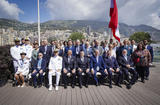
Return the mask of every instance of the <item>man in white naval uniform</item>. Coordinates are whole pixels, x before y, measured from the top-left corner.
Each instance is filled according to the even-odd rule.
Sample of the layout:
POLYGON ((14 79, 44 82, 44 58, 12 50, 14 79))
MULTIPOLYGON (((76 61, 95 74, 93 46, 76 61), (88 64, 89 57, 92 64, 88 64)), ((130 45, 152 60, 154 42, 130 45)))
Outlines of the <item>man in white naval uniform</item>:
POLYGON ((18 66, 18 60, 21 59, 20 53, 24 50, 23 49, 20 45, 20 39, 19 38, 15 38, 14 42, 15 40, 15 46, 11 47, 10 50, 11 55, 13 59, 14 70, 16 73, 18 66))
POLYGON ((48 75, 49 83, 49 90, 52 90, 52 75, 55 74, 56 74, 56 85, 55 90, 58 90, 58 87, 61 74, 62 66, 62 56, 61 58, 58 54, 59 50, 57 49, 55 49, 54 52, 54 57, 51 57, 49 64, 49 71, 48 75))
POLYGON ((32 52, 33 48, 30 44, 30 40, 27 36, 25 39, 25 44, 21 47, 23 47, 23 52, 27 53, 26 54, 26 58, 31 61, 32 52))
POLYGON ((25 86, 24 77, 24 76, 28 75, 29 71, 29 61, 30 60, 26 59, 25 55, 26 57, 26 53, 23 52, 19 55, 21 55, 21 59, 18 60, 18 68, 15 74, 15 77, 18 82, 18 86, 19 88, 21 84, 21 87, 24 87, 25 86))

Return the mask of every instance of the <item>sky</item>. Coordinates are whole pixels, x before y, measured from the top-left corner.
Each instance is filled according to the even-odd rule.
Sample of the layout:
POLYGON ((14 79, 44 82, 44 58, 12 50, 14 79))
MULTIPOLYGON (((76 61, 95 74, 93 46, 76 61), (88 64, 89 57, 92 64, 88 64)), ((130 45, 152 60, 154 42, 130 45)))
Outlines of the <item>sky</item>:
MULTIPOLYGON (((109 21, 109 18, 110 0, 39 0, 40 2, 40 12, 41 22, 44 22, 50 20, 92 20, 109 21)), ((138 25, 142 24, 149 25, 158 29, 160 29, 160 0, 117 0, 119 18, 119 22, 128 24, 129 25, 138 25)), ((37 22, 37 0, 0 0, 0 18, 4 18, 15 19, 22 21, 22 22, 31 23, 37 22)))

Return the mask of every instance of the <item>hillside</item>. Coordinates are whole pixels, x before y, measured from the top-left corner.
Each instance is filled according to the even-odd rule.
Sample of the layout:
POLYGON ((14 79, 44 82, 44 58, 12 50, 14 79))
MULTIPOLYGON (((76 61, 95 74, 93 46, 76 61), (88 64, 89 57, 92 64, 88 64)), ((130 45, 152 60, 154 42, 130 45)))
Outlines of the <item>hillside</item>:
MULTIPOLYGON (((110 30, 108 28, 108 22, 103 21, 99 21, 83 20, 56 20, 54 21, 49 21, 42 23, 41 24, 41 29, 42 31, 48 29, 48 30, 61 29, 66 29, 77 30, 86 29, 87 26, 90 26, 92 30, 92 31, 103 32, 106 30, 106 31, 110 30)), ((153 40, 158 41, 160 41, 160 30, 157 29, 150 26, 144 25, 131 26, 123 23, 119 23, 120 33, 128 37, 135 32, 139 32, 142 31, 147 32, 151 34, 153 40)), ((16 30, 31 30, 36 31, 37 29, 37 23, 31 24, 21 22, 16 20, 0 19, 0 27, 3 28, 13 27, 16 30)))

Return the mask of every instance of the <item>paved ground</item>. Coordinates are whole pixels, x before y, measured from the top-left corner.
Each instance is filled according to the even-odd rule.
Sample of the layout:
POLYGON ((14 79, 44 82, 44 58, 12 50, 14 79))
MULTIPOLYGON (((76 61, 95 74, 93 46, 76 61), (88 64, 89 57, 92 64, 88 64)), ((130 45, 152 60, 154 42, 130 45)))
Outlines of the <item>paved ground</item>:
POLYGON ((160 105, 160 64, 156 64, 156 68, 151 68, 151 73, 150 80, 148 81, 144 84, 140 82, 136 83, 132 88, 132 89, 128 90, 124 84, 123 87, 124 88, 120 88, 115 86, 111 89, 110 90, 108 86, 102 85, 98 87, 94 86, 95 85, 89 86, 89 88, 88 89, 84 87, 80 90, 78 86, 74 89, 70 88, 69 86, 66 90, 62 87, 60 87, 59 91, 54 91, 50 92, 49 90, 44 87, 36 89, 30 86, 22 88, 14 87, 9 83, 6 85, 2 87, 0 87, 0 105, 160 105))

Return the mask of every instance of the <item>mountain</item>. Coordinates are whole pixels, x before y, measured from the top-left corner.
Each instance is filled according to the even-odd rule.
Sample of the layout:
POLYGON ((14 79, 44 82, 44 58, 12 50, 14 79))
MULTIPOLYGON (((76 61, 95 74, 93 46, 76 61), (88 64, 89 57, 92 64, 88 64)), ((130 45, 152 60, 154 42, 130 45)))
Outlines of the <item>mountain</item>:
MULTIPOLYGON (((70 29, 75 31, 77 30, 86 29, 88 25, 89 26, 90 26, 92 31, 95 32, 102 32, 107 31, 108 33, 109 29, 108 26, 108 22, 102 21, 84 20, 56 20, 52 21, 48 21, 43 23, 41 23, 41 31, 48 30, 60 29, 61 30, 66 29, 70 29)), ((122 23, 120 23, 119 26, 120 33, 128 37, 134 33, 135 32, 147 32, 151 34, 152 40, 156 41, 160 41, 160 30, 157 29, 150 26, 144 25, 139 25, 133 26, 122 23)), ((37 23, 30 24, 21 22, 16 20, 2 19, 1 17, 0 22, 0 28, 5 28, 12 27, 16 30, 30 30, 37 31, 37 23)))

